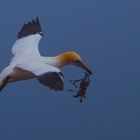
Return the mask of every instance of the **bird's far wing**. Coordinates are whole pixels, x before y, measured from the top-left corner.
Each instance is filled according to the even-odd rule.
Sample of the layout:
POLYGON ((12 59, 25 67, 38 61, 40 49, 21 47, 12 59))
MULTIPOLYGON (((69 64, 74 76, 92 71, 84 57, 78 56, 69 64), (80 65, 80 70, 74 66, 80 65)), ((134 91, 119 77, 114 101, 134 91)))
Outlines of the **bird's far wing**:
POLYGON ((60 70, 61 69, 59 69, 55 67, 44 63, 40 61, 37 62, 37 61, 33 62, 32 62, 24 64, 18 64, 16 67, 21 69, 24 70, 31 72, 32 72, 39 81, 42 84, 50 88, 50 89, 57 90, 62 90, 64 89, 63 76, 60 70))
POLYGON ((26 24, 23 25, 17 37, 18 37, 17 41, 15 43, 12 48, 12 54, 15 55, 29 54, 30 55, 39 55, 39 51, 38 48, 39 42, 42 36, 42 32, 41 25, 40 25, 38 17, 36 19, 31 21, 26 24))

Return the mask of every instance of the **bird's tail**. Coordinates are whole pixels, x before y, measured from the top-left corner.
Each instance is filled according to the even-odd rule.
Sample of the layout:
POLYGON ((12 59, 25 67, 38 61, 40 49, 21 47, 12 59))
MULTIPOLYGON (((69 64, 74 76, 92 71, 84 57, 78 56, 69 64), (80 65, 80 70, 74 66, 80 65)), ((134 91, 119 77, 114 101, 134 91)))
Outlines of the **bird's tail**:
POLYGON ((0 74, 0 91, 2 91, 2 90, 7 84, 10 78, 9 74, 8 67, 4 69, 0 74))
POLYGON ((7 84, 10 78, 11 77, 6 77, 0 84, 0 91, 4 90, 3 89, 7 84))

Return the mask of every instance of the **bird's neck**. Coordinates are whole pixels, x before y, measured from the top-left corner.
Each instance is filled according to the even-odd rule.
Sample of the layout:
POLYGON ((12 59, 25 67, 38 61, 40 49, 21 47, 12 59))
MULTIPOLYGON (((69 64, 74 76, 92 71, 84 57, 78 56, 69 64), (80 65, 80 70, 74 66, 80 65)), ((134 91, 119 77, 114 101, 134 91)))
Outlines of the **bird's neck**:
POLYGON ((66 66, 65 62, 60 60, 59 56, 54 56, 56 57, 42 57, 42 60, 43 62, 56 67, 60 68, 64 66, 65 64, 66 66))
POLYGON ((62 53, 54 57, 42 57, 43 61, 48 64, 58 67, 59 67, 59 68, 69 64, 71 64, 71 63, 74 58, 76 53, 74 52, 65 52, 63 53, 62 53))

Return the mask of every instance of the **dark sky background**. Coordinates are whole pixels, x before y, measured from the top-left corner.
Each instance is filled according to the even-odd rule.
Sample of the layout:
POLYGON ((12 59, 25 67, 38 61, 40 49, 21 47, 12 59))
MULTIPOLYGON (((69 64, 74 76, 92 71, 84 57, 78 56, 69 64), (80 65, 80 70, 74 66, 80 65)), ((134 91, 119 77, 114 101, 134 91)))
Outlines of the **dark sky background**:
POLYGON ((38 16, 39 16, 45 36, 40 43, 40 50, 42 55, 52 56, 62 52, 72 50, 78 52, 89 66, 94 70, 94 76, 91 77, 91 83, 88 91, 87 98, 81 105, 78 100, 73 98, 73 94, 66 91, 70 86, 68 79, 77 79, 83 76, 83 71, 73 66, 68 66, 62 69, 65 79, 65 90, 62 92, 56 92, 52 91, 40 84, 39 84, 37 80, 31 80, 10 84, 0 93, 0 140, 140 140, 140 92, 140 34, 140 2, 136 0, 132 1, 128 0, 47 0, 31 0, 26 1, 12 0, 2 0, 0 4, 0 69, 2 70, 9 62, 12 56, 10 50, 16 38, 18 32, 22 24, 38 16))

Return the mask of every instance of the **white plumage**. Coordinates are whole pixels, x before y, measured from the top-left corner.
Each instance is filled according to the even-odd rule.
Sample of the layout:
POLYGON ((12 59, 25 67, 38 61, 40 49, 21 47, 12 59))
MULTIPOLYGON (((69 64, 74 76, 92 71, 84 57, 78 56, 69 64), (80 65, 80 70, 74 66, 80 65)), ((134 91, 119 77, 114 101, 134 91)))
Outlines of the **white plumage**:
POLYGON ((67 64, 71 64, 76 65, 83 68, 84 69, 90 74, 92 73, 84 63, 78 54, 74 52, 66 52, 54 57, 47 57, 41 56, 39 51, 38 49, 39 43, 43 35, 42 32, 38 17, 36 20, 31 20, 33 21, 23 25, 23 26, 18 34, 18 38, 16 42, 14 44, 12 48, 12 52, 13 56, 10 63, 0 74, 0 91, 4 88, 7 83, 12 82, 34 78, 36 78, 42 84, 49 87, 50 89, 59 90, 63 90, 64 86, 63 80, 63 76, 60 69, 63 66, 67 64))
MULTIPOLYGON (((53 74, 51 73, 56 73, 55 77, 52 78, 57 78, 58 81, 54 81, 55 83, 60 82, 59 80, 61 80, 61 87, 56 88, 55 90, 62 90, 63 88, 63 79, 61 75, 58 73, 61 73, 60 69, 52 65, 50 65, 43 61, 44 59, 40 54, 39 50, 38 49, 39 43, 42 37, 38 32, 33 34, 32 34, 18 39, 14 44, 12 48, 12 51, 13 57, 11 61, 9 66, 8 66, 1 72, 0 77, 0 85, 1 89, 4 87, 7 82, 12 82, 21 80, 25 80, 30 79, 36 77, 39 81, 43 79, 38 78, 43 75, 45 76, 49 76, 45 74, 48 73, 51 75, 53 74), (61 78, 58 78, 59 77, 61 78)), ((45 77, 44 80, 44 85, 49 86, 50 86, 51 89, 53 85, 49 85, 48 80, 45 80, 45 77)), ((47 60, 47 57, 46 58, 47 60)))
POLYGON ((12 53, 14 56, 12 59, 11 63, 15 62, 16 63, 18 62, 16 61, 21 61, 27 58, 27 59, 31 59, 27 57, 40 57, 40 54, 38 48, 39 44, 39 40, 40 41, 42 37, 38 34, 34 34, 36 35, 30 35, 26 37, 24 37, 20 39, 18 39, 15 43, 12 48, 12 53))

